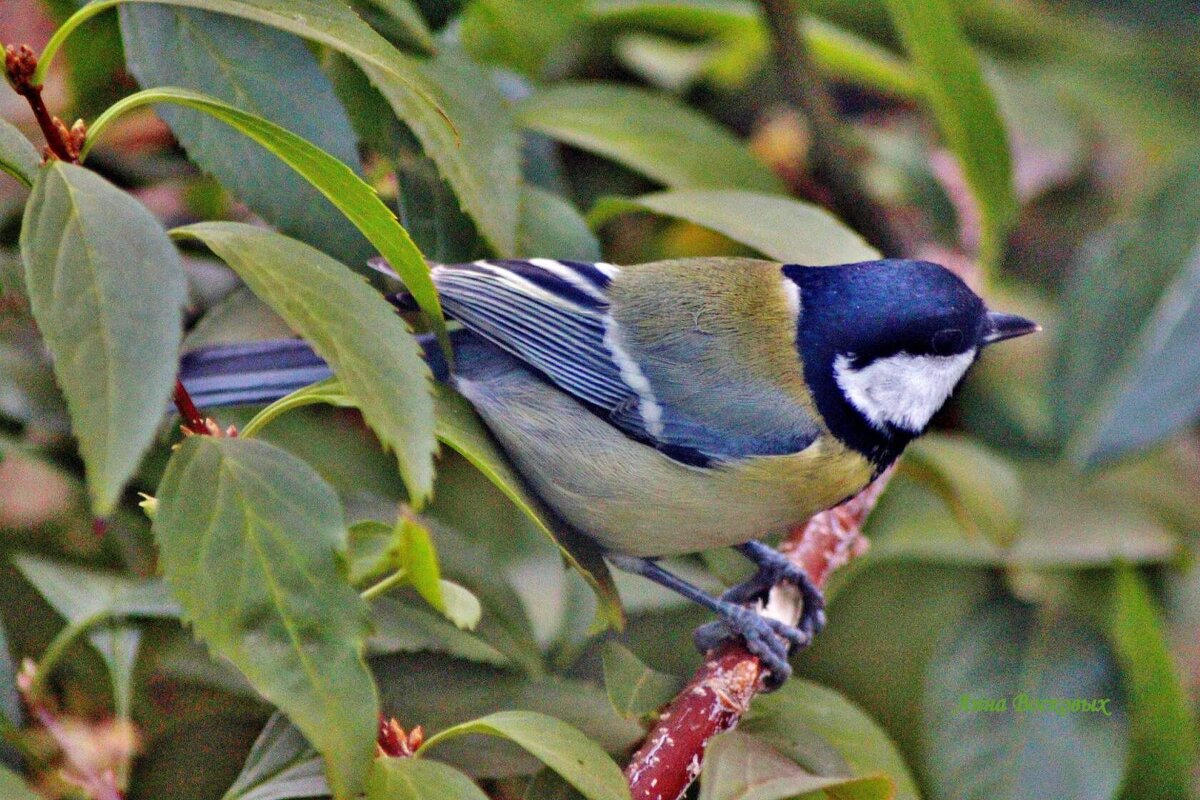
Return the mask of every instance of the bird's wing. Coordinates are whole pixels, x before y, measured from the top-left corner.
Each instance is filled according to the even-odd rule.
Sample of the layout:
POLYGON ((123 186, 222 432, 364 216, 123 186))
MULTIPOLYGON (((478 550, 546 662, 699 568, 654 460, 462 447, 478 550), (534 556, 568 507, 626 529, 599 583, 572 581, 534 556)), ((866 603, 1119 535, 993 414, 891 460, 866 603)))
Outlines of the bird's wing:
POLYGON ((649 444, 681 462, 702 466, 735 457, 780 453, 778 437, 760 441, 742 441, 737 436, 697 422, 683 410, 659 403, 647 377, 623 345, 619 328, 611 316, 608 289, 620 268, 609 264, 544 259, 479 261, 469 264, 435 266, 432 275, 447 313, 472 331, 524 362, 627 434, 649 444))

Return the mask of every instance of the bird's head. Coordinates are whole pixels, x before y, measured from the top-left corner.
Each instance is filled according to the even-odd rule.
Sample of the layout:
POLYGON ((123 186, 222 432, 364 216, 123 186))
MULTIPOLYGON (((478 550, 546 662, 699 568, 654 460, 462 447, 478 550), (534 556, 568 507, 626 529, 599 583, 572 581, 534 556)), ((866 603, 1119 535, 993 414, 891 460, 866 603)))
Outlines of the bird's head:
POLYGON ((1040 330, 1038 324, 1018 316, 989 311, 981 300, 962 280, 945 268, 929 262, 897 259, 827 267, 786 266, 783 273, 800 287, 801 312, 797 340, 807 381, 821 414, 833 434, 869 457, 880 469, 892 461, 912 438, 921 434, 958 385, 983 348, 993 343, 1040 330))

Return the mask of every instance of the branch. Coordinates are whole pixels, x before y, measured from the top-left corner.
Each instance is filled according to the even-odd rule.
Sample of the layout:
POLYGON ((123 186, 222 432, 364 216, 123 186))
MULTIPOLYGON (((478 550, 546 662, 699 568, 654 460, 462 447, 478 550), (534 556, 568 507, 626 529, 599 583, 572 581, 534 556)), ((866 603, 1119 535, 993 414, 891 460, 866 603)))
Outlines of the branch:
POLYGON ((795 0, 760 0, 771 35, 783 93, 788 102, 801 110, 808 120, 813 133, 810 151, 813 176, 831 191, 833 210, 887 257, 898 256, 904 249, 899 238, 880 209, 867 195, 854 167, 857 160, 852 149, 847 143, 832 98, 824 81, 812 65, 808 50, 797 24, 798 13, 795 0))
MULTIPOLYGON (((762 686, 761 661, 739 642, 730 642, 708 654, 705 662, 662 714, 625 770, 633 800, 678 800, 700 773, 706 746, 714 735, 734 728, 762 686)), ((837 507, 821 513, 793 531, 779 549, 819 587, 823 587, 832 572, 866 550, 867 542, 860 529, 891 475, 890 469, 856 496, 837 507)), ((801 610, 799 593, 788 584, 773 588, 763 613, 794 625, 801 610)))

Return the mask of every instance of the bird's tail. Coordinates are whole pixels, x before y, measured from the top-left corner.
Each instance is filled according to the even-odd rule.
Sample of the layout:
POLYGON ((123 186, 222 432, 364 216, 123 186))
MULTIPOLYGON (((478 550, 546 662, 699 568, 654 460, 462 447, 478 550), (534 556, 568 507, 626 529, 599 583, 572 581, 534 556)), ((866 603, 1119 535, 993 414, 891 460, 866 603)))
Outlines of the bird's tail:
MULTIPOLYGON (((181 360, 180 379, 199 408, 272 402, 298 389, 331 376, 332 370, 307 342, 295 338, 210 346, 186 353, 181 360)), ((445 362, 435 339, 431 334, 418 337, 435 377, 446 380, 445 362)))

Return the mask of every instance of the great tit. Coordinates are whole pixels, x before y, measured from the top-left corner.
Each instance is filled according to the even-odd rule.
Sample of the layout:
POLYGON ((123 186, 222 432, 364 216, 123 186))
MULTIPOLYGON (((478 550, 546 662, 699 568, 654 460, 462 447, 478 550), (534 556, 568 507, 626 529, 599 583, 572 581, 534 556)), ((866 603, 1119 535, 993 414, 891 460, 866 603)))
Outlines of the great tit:
MULTIPOLYGON (((893 260, 813 267, 742 258, 691 258, 629 266, 536 258, 434 266, 431 273, 447 314, 462 326, 452 334, 455 363, 452 375, 429 340, 425 351, 435 373, 469 400, 528 485, 565 524, 598 542, 613 565, 644 576, 714 611, 720 623, 701 628, 696 644, 710 648, 716 635, 737 634, 761 658, 775 686, 788 678, 790 648, 807 644, 824 623, 823 598, 805 575, 760 539, 781 534, 860 491, 922 433, 987 345, 1040 330, 1035 322, 993 311, 953 273, 929 261, 893 260), (715 598, 665 570, 657 558, 734 545, 759 568, 753 578, 715 598), (745 605, 782 579, 797 584, 804 612, 796 627, 763 617, 745 605)), ((329 374, 328 368, 305 344, 293 340, 212 348, 184 356, 181 378, 199 406, 269 401, 329 374)))

